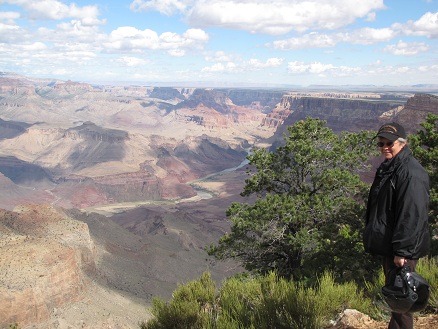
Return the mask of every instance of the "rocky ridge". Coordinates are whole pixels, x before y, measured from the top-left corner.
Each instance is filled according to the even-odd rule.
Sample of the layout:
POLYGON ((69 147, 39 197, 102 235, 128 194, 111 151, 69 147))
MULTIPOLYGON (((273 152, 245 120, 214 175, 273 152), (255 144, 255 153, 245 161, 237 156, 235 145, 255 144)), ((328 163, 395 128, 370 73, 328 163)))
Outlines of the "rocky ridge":
POLYGON ((287 95, 282 98, 280 103, 263 121, 263 125, 278 127, 283 124, 289 125, 293 122, 304 119, 308 116, 325 120, 332 129, 339 132, 344 130, 355 131, 369 129, 374 129, 378 126, 381 115, 402 106, 406 100, 388 101, 379 101, 367 99, 358 99, 331 97, 315 97, 307 96, 303 97, 294 95, 287 95))
POLYGON ((421 122, 423 122, 428 113, 432 113, 438 115, 438 95, 422 94, 416 94, 415 96, 408 99, 405 105, 403 111, 398 112, 397 119, 405 124, 407 130, 411 132, 415 131, 418 127, 421 122))
POLYGON ((305 119, 307 117, 318 118, 327 121, 327 126, 336 132, 348 131, 355 132, 363 130, 375 130, 384 123, 394 121, 399 122, 405 126, 408 133, 412 133, 421 128, 420 123, 424 121, 428 113, 438 113, 437 96, 430 94, 415 94, 405 99, 407 95, 403 94, 399 98, 388 96, 377 102, 377 98, 372 99, 370 95, 361 99, 357 99, 356 97, 344 99, 335 94, 335 97, 311 97, 307 96, 303 97, 292 94, 284 96, 279 104, 266 117, 263 121, 263 125, 277 128, 275 133, 269 140, 274 147, 282 143, 284 134, 286 133, 288 126, 292 125, 297 121, 305 119))

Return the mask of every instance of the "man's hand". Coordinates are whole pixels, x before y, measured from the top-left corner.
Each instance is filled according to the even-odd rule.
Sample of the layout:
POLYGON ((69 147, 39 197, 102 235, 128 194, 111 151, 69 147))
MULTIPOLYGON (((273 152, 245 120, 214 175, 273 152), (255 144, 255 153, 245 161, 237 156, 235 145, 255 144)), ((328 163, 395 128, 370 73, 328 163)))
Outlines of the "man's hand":
POLYGON ((394 259, 394 264, 398 267, 403 267, 403 266, 406 262, 407 260, 403 257, 399 256, 395 256, 394 259))

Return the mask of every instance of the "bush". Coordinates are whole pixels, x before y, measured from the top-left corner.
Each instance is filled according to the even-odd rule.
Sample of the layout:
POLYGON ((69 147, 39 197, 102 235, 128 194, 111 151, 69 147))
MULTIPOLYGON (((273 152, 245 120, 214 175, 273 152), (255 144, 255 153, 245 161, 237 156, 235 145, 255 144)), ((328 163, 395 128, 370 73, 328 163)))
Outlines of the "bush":
POLYGON ((204 273, 199 280, 191 282, 184 286, 179 286, 175 292, 171 301, 167 303, 159 299, 154 298, 152 313, 155 317, 147 323, 141 323, 141 329, 188 328, 224 329, 266 329, 270 328, 281 329, 315 329, 320 328, 339 313, 348 308, 353 308, 370 315, 379 315, 379 311, 369 298, 364 298, 364 292, 360 290, 354 282, 339 284, 335 283, 333 274, 325 273, 318 279, 316 287, 306 287, 302 284, 282 278, 272 272, 266 275, 254 278, 236 277, 226 280, 216 297, 215 287, 209 273, 204 273))
POLYGON ((215 285, 209 273, 205 272, 199 279, 180 286, 175 290, 171 301, 167 303, 158 298, 154 298, 152 304, 152 314, 156 317, 147 323, 144 322, 140 324, 140 329, 169 329, 173 328, 178 329, 197 329, 206 328, 210 320, 215 317, 212 315, 215 295, 215 285))
POLYGON ((427 312, 432 311, 438 311, 438 289, 437 291, 438 283, 438 257, 434 257, 432 258, 424 258, 420 259, 415 270, 428 281, 430 285, 430 296, 429 300, 428 307, 425 311, 427 312))
POLYGON ((333 274, 325 272, 319 281, 318 296, 320 307, 324 310, 322 314, 325 320, 328 321, 334 318, 345 309, 355 309, 374 318, 379 318, 381 313, 378 307, 374 304, 372 299, 367 297, 365 291, 361 290, 353 281, 340 284, 335 283, 333 274))

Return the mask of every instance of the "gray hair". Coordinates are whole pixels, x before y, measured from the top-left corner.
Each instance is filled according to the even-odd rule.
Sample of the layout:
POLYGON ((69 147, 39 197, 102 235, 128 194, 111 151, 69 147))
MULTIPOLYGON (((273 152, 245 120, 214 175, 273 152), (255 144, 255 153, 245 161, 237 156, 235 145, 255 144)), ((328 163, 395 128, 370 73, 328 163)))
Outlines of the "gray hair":
POLYGON ((407 139, 400 137, 396 140, 399 141, 401 143, 407 144, 405 143, 407 143, 407 139))

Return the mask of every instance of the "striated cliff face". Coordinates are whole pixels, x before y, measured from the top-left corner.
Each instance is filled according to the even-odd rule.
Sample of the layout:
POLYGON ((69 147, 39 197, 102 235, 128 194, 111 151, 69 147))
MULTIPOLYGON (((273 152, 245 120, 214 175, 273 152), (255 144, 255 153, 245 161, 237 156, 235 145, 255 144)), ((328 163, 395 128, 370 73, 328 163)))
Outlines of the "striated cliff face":
POLYGON ((156 98, 164 100, 175 100, 173 99, 180 100, 184 100, 186 95, 186 90, 179 90, 175 88, 167 87, 155 87, 149 95, 149 97, 154 98, 156 98))
POLYGON ((281 101, 273 111, 263 121, 263 125, 276 127, 277 131, 271 139, 274 146, 282 143, 284 134, 287 130, 288 126, 292 125, 297 121, 310 117, 326 120, 327 126, 337 132, 348 131, 375 130, 384 123, 393 121, 400 122, 406 129, 408 133, 412 133, 421 128, 419 123, 424 122, 428 112, 438 114, 438 97, 433 95, 425 94, 417 94, 403 102, 399 99, 388 100, 387 98, 377 99, 345 99, 337 97, 332 98, 322 97, 323 98, 291 95, 284 96, 281 101))
MULTIPOLYGON (((196 89, 189 98, 175 105, 173 114, 176 120, 183 122, 189 122, 206 128, 210 130, 219 129, 226 129, 238 126, 251 126, 249 127, 259 126, 265 116, 262 110, 270 111, 271 108, 266 109, 268 105, 262 105, 263 101, 257 99, 252 102, 244 106, 236 105, 231 99, 225 91, 196 89)), ((234 95, 234 99, 243 104, 249 101, 243 97, 243 99, 234 95)))
POLYGON ((270 113, 281 100, 286 91, 275 90, 237 89, 227 89, 223 91, 231 100, 235 105, 239 106, 243 106, 252 108, 257 109, 264 113, 270 113))
POLYGON ((272 112, 265 117, 262 122, 262 126, 266 126, 270 127, 277 128, 282 124, 287 117, 297 109, 299 109, 300 97, 287 96, 289 97, 282 97, 280 102, 275 107, 272 112))
POLYGON ((416 94, 415 96, 408 99, 407 102, 402 111, 397 114, 397 120, 403 124, 408 132, 411 133, 415 132, 416 130, 420 128, 420 123, 424 121, 428 113, 432 113, 438 115, 438 96, 427 94, 416 94))
POLYGON ((310 117, 322 119, 327 121, 327 126, 338 132, 346 130, 351 131, 370 129, 375 129, 381 115, 401 106, 399 102, 389 102, 385 101, 329 98, 308 97, 284 96, 281 102, 272 113, 269 114, 262 124, 267 125, 273 125, 278 127, 281 123, 288 124, 310 117))
POLYGON ((22 206, 12 211, 0 210, 0 257, 1 261, 0 276, 0 327, 5 327, 13 323, 19 323, 21 327, 46 321, 54 309, 78 300, 87 285, 86 273, 92 274, 95 270, 94 257, 94 246, 89 233, 88 227, 85 223, 70 219, 50 206, 22 206))

